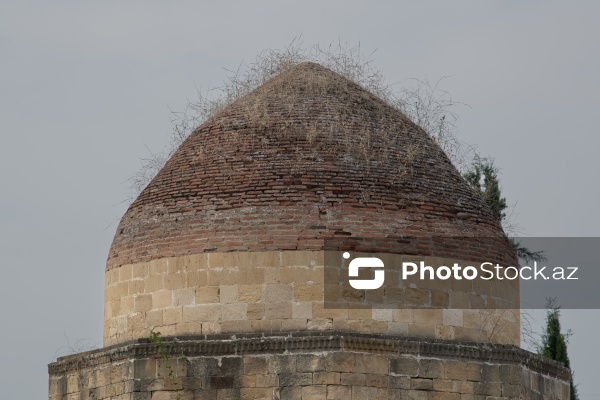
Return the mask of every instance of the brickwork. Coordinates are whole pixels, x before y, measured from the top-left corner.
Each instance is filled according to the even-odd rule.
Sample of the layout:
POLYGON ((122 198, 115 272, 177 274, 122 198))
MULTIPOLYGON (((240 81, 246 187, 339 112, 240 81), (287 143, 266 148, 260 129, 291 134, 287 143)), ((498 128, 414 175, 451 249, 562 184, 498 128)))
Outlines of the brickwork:
POLYGON ((345 249, 348 242, 360 242, 351 251, 375 253, 388 265, 423 257, 432 266, 463 260, 515 265, 514 250, 484 201, 472 191, 433 139, 399 112, 350 81, 318 65, 306 63, 290 69, 229 106, 193 132, 131 206, 119 224, 106 264, 104 349, 62 358, 50 365, 49 400, 89 400, 381 399, 407 398, 421 400, 568 399, 569 371, 553 362, 519 349, 519 320, 519 282, 497 282, 485 288, 469 281, 445 283, 404 282, 404 286, 361 301, 392 306, 369 309, 329 307, 324 298, 327 257, 331 250, 345 249), (165 337, 167 359, 148 338, 153 328, 165 337), (397 308, 399 299, 411 308, 397 308))
POLYGON ((288 400, 330 399, 349 400, 377 399, 470 400, 508 399, 565 400, 569 398, 568 371, 556 363, 512 346, 483 346, 473 343, 340 335, 334 333, 326 336, 285 335, 281 336, 180 338, 177 342, 166 342, 171 358, 167 361, 159 357, 155 345, 143 341, 64 358, 50 365, 50 400, 74 399, 117 400, 267 399, 288 400))
MULTIPOLYGON (((483 296, 497 295, 498 299, 518 307, 518 287, 513 287, 505 281, 474 288, 472 281, 436 282, 428 284, 414 280, 404 282, 407 287, 386 294, 380 299, 367 299, 370 303, 382 305, 373 309, 329 308, 324 306, 324 251, 274 251, 270 252, 254 252, 204 253, 191 256, 166 258, 114 268, 106 272, 105 317, 104 345, 110 345, 134 339, 147 337, 150 330, 154 328, 166 335, 298 331, 339 331, 373 333, 519 344, 519 312, 511 309, 493 310, 466 309, 483 301, 483 296), (398 308, 399 295, 403 302, 424 302, 423 306, 433 309, 398 308)), ((387 265, 397 265, 403 260, 414 260, 414 256, 378 254, 387 265)), ((454 260, 425 258, 430 265, 453 264, 454 260)))
MULTIPOLYGON (((107 270, 123 265, 167 257, 219 251, 315 250, 323 248, 323 239, 339 236, 401 237, 406 236, 442 236, 505 237, 500 226, 480 197, 472 191, 434 141, 403 115, 357 85, 319 65, 306 63, 282 74, 233 104, 198 128, 177 151, 124 215, 118 228, 107 260, 107 270)), ((457 249, 453 258, 468 259, 469 249, 457 249)), ((432 242, 419 246, 422 255, 431 255, 432 242)), ((498 252, 498 246, 489 246, 487 253, 498 252)), ((507 255, 503 261, 514 261, 507 255)))

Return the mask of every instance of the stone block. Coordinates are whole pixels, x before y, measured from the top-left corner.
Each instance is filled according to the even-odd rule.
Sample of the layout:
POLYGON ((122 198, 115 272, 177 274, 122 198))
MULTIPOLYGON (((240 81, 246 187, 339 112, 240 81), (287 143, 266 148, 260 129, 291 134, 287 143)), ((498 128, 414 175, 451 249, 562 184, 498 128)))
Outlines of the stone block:
POLYGON ((248 320, 247 313, 247 304, 243 303, 236 303, 232 304, 222 304, 222 321, 244 320, 248 320))
POLYGON ((331 318, 315 318, 307 320, 307 326, 308 330, 323 331, 327 331, 332 329, 333 325, 333 319, 331 318))
POLYGON ((327 394, 327 386, 318 386, 312 385, 314 386, 306 386, 302 387, 302 400, 322 400, 326 398, 327 394))
POLYGON ((366 382, 366 375, 363 373, 341 373, 341 384, 347 386, 364 386, 366 382))
POLYGON ((152 293, 152 308, 154 309, 169 308, 173 306, 173 292, 170 290, 159 290, 159 291, 152 293))
POLYGON ((148 263, 148 267, 149 275, 162 275, 168 273, 168 266, 164 259, 156 259, 149 262, 148 263))
POLYGON ((376 399, 378 396, 378 389, 373 387, 369 387, 353 386, 352 389, 352 395, 351 399, 353 400, 376 399))
POLYGON ((246 303, 258 302, 262 301, 263 291, 263 285, 259 284, 252 285, 238 285, 238 301, 246 303))
POLYGON ((454 383, 455 381, 444 379, 433 379, 433 390, 437 392, 450 392, 454 391, 454 383))
POLYGON ((264 375, 268 373, 268 357, 250 356, 243 356, 243 369, 244 375, 264 375))
POLYGON ((176 308, 172 308, 164 309, 162 312, 162 317, 164 325, 169 325, 181 323, 183 320, 183 307, 174 307, 176 308))
POLYGON ((416 323, 408 323, 408 335, 415 337, 419 337, 434 338, 436 331, 436 325, 416 323))
POLYGON ((297 302, 322 302, 324 295, 324 286, 317 284, 296 284, 293 288, 293 300, 297 302))
POLYGON ((366 374, 366 380, 365 385, 368 386, 382 388, 387 388, 389 385, 387 372, 385 375, 377 374, 366 374))
POLYGON ((424 378, 444 378, 444 361, 436 359, 421 358, 419 361, 419 377, 424 378))
POLYGON ((326 370, 333 372, 340 372, 351 373, 355 372, 355 354, 347 352, 337 352, 333 353, 326 354, 326 370))
POLYGON ((184 288, 182 289, 175 289, 173 292, 173 306, 184 306, 193 305, 195 302, 195 288, 184 288))
POLYGON ((297 372, 293 373, 278 373, 279 379, 279 386, 304 386, 312 384, 312 373, 300 373, 297 372))
POLYGON ((279 393, 280 397, 277 399, 284 400, 303 400, 302 395, 302 388, 300 387, 281 387, 279 393))
POLYGON ((145 263, 138 263, 132 265, 132 279, 144 279, 148 277, 149 271, 148 265, 145 263))
POLYGON ((463 326, 463 310, 455 309, 443 309, 442 312, 443 324, 451 326, 463 326))
POLYGON ((263 304, 251 303, 247 305, 247 318, 250 320, 258 320, 262 319, 265 315, 265 308, 263 304))
POLYGON ((281 330, 284 331, 288 331, 292 332, 297 331, 303 331, 307 330, 307 319, 285 319, 281 320, 281 330))
POLYGON ((273 388, 241 388, 240 393, 240 397, 245 400, 271 399, 273 395, 273 388))
POLYGON ((258 387, 275 387, 280 386, 278 374, 267 374, 265 375, 257 375, 256 378, 256 382, 255 386, 258 387))
POLYGON ((206 270, 198 270, 196 271, 191 271, 186 273, 186 288, 201 288, 207 285, 207 275, 206 270))
POLYGON ((336 372, 316 372, 312 374, 313 376, 312 383, 318 385, 339 385, 341 381, 340 373, 336 372))
POLYGON ((220 302, 223 303, 234 303, 238 302, 238 286, 237 284, 235 285, 221 285, 219 290, 220 298, 220 302))
POLYGON ((289 284, 265 284, 264 287, 263 301, 266 303, 275 303, 292 302, 294 297, 294 287, 289 284))
POLYGON ((327 400, 347 400, 351 399, 352 393, 352 388, 347 386, 327 386, 327 400))
POLYGON ((325 308, 324 303, 314 302, 312 304, 312 314, 314 319, 334 318, 342 319, 346 319, 348 314, 347 310, 342 308, 338 309, 330 308, 325 308))
POLYGON ((147 294, 145 295, 138 295, 134 296, 134 310, 137 312, 143 312, 150 311, 152 308, 152 295, 147 294))
POLYGON ((443 319, 442 312, 444 310, 438 309, 420 309, 414 311, 414 322, 417 324, 432 325, 434 326, 443 323, 443 319))
POLYGON ((132 279, 133 277, 132 272, 133 274, 133 266, 130 264, 125 264, 118 268, 119 280, 121 282, 128 281, 132 279))
POLYGON ((355 361, 355 371, 359 373, 377 374, 386 375, 389 373, 389 361, 386 356, 378 354, 358 353, 360 354, 356 354, 355 361))
POLYGON ((221 304, 202 304, 200 305, 191 306, 187 307, 183 307, 183 322, 213 322, 221 320, 222 314, 222 308, 221 304))
POLYGON ((432 379, 422 378, 412 378, 410 382, 411 388, 411 389, 418 390, 429 390, 429 391, 433 390, 433 381, 432 379))
POLYGON ((144 283, 144 287, 145 293, 150 294, 151 294, 160 290, 164 289, 163 279, 163 275, 150 275, 145 279, 144 283))
POLYGON ((232 388, 228 389, 219 389, 216 391, 217 395, 216 400, 239 400, 241 399, 240 394, 241 389, 239 388, 232 388))
POLYGON ((143 294, 145 291, 145 284, 144 280, 140 279, 136 279, 128 282, 128 293, 131 295, 136 295, 143 294))
POLYGON ((283 303, 268 303, 264 305, 265 309, 265 319, 288 319, 292 318, 292 306, 290 302, 283 303))
POLYGON ((296 356, 291 355, 287 356, 281 355, 274 355, 268 359, 268 372, 271 374, 288 374, 296 372, 296 356))
POLYGON ((434 400, 462 400, 461 395, 462 394, 456 393, 433 393, 431 399, 434 400))
POLYGON ((326 370, 326 357, 322 355, 304 354, 299 354, 296 359, 296 367, 298 372, 320 372, 326 370))
POLYGON ((390 360, 390 372, 393 374, 403 376, 417 376, 419 373, 419 364, 418 360, 414 357, 410 356, 399 356, 390 360))

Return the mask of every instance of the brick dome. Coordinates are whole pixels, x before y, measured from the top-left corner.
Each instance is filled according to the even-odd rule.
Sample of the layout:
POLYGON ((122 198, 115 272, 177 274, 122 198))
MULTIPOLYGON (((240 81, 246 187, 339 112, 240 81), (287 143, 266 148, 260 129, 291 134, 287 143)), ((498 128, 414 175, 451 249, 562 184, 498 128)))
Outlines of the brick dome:
POLYGON ((123 265, 163 258, 211 252, 291 250, 322 250, 323 238, 343 236, 393 237, 415 235, 504 237, 501 227, 479 196, 473 192, 436 143, 422 130, 401 113, 355 83, 315 63, 303 63, 287 70, 224 109, 195 130, 129 208, 119 224, 107 261, 107 270, 123 265))

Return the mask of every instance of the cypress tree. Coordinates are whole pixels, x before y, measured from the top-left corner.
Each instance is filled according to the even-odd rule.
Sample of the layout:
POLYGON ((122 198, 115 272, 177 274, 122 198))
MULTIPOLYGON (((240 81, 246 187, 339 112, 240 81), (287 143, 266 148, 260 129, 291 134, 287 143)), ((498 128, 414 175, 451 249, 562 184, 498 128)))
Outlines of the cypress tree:
MULTIPOLYGON (((567 351, 567 346, 568 338, 571 333, 564 334, 561 332, 560 319, 560 307, 555 304, 555 299, 548 299, 546 307, 547 311, 546 320, 546 328, 542 338, 542 343, 538 353, 546 357, 560 362, 566 367, 570 369, 570 362, 567 351)), ((579 400, 577 389, 573 382, 573 377, 570 378, 570 400, 579 400)))

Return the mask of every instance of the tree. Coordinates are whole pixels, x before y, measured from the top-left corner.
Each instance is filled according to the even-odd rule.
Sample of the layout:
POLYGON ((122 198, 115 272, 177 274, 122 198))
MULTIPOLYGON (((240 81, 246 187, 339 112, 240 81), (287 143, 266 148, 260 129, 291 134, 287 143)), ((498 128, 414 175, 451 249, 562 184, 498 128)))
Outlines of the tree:
MULTIPOLYGON (((570 361, 568 356, 567 347, 568 339, 571 334, 570 330, 565 334, 561 333, 560 316, 560 307, 556 305, 555 298, 547 299, 546 308, 547 310, 545 331, 542 336, 542 343, 539 349, 539 353, 545 357, 561 362, 565 367, 570 369, 570 361)), ((576 385, 573 382, 573 376, 571 376, 570 383, 570 400, 578 400, 579 398, 576 385)))
MULTIPOLYGON (((495 218, 501 222, 505 222, 507 215, 505 211, 508 206, 506 200, 502 195, 498 175, 499 171, 492 159, 475 157, 471 167, 463 176, 472 189, 479 194, 490 208, 495 218)), ((522 245, 515 238, 510 238, 511 242, 518 257, 526 262, 534 261, 539 262, 547 260, 543 251, 533 251, 522 245)))
POLYGON ((498 177, 498 170, 491 159, 477 159, 473 162, 472 169, 464 174, 464 177, 469 184, 485 201, 492 211, 495 218, 501 221, 505 219, 506 215, 504 211, 507 207, 506 199, 502 197, 498 177))

